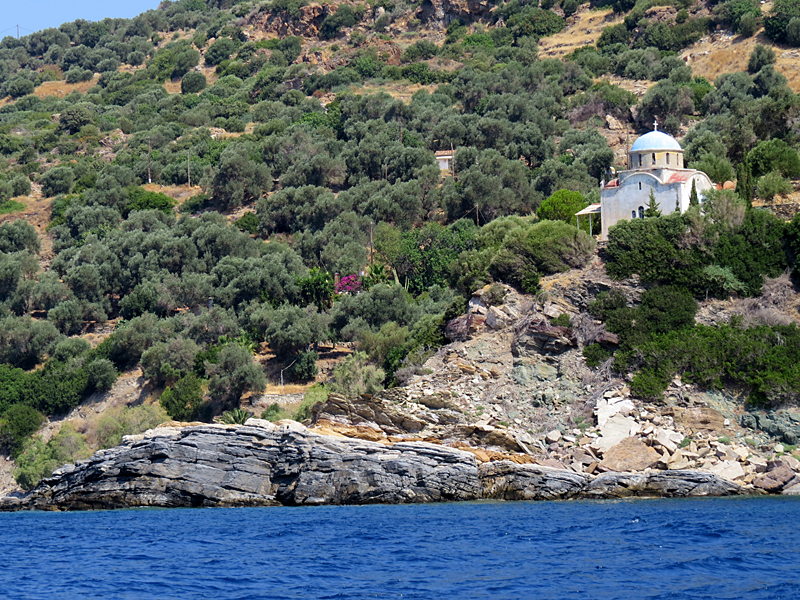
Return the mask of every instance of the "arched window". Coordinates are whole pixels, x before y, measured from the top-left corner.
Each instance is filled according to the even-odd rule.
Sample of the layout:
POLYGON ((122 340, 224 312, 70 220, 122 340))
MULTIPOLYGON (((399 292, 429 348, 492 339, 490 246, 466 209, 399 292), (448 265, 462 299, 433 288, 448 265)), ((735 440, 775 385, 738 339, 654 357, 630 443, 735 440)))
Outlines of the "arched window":
POLYGON ((640 219, 643 219, 644 217, 644 207, 642 206, 641 205, 638 209, 638 214, 640 219))
POLYGON ((632 212, 632 219, 636 219, 636 212, 634 209, 632 212))
POLYGON ((669 157, 669 153, 666 153, 666 163, 668 166, 670 162, 669 157))
POLYGON ((656 163, 656 154, 654 153, 652 153, 652 164, 655 165, 656 163))
POLYGON ((638 186, 639 191, 643 190, 642 189, 642 183, 640 182, 639 181, 638 186))
POLYGON ((642 167, 643 165, 643 161, 642 156, 640 153, 638 157, 639 159, 639 167, 642 167))

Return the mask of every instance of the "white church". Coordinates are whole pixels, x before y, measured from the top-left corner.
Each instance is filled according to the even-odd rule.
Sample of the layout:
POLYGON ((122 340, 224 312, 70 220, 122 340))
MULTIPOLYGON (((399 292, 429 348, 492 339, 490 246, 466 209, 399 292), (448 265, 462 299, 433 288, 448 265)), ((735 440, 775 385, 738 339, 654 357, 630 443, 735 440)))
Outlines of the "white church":
POLYGON ((652 131, 639 137, 630 148, 628 155, 628 169, 619 172, 617 177, 603 184, 601 188, 601 204, 592 205, 577 213, 577 217, 600 214, 602 227, 601 240, 608 240, 608 229, 620 220, 643 218, 651 190, 662 214, 666 215, 676 211, 685 212, 689 206, 693 182, 699 198, 704 191, 714 187, 709 177, 701 171, 684 168, 683 150, 677 140, 664 132, 658 131, 656 122, 652 131))

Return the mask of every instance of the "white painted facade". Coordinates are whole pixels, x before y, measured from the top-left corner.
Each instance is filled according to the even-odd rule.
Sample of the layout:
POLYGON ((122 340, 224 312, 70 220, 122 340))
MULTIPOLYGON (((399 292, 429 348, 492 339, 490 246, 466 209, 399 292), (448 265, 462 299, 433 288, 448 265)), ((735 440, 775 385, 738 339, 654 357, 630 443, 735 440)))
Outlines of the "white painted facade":
POLYGON ((672 137, 656 129, 636 139, 631 148, 628 157, 628 169, 618 173, 618 177, 604 184, 601 189, 601 206, 602 240, 608 240, 608 229, 620 220, 643 218, 652 191, 663 215, 678 211, 682 213, 688 209, 693 181, 699 198, 704 191, 714 187, 707 174, 697 170, 684 168, 683 150, 678 142, 672 137))

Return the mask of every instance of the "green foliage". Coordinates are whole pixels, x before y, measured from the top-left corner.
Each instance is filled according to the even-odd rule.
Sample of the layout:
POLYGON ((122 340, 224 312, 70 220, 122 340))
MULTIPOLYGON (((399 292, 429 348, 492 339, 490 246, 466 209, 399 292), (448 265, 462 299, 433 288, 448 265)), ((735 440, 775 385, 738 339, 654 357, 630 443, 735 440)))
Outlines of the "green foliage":
POLYGON ((243 214, 239 219, 234 222, 237 228, 252 235, 257 235, 258 233, 259 220, 254 212, 248 211, 243 214))
POLYGON ((147 191, 140 187, 131 187, 127 189, 128 199, 123 208, 122 213, 126 218, 132 211, 154 210, 158 210, 166 214, 172 214, 175 201, 167 195, 160 193, 147 191))
POLYGON ((0 439, 4 445, 10 449, 12 456, 18 456, 22 449, 24 444, 29 437, 39 429, 45 420, 44 416, 32 407, 22 404, 14 404, 3 413, 0 428, 0 439))
POLYGON ((189 72, 182 77, 181 82, 181 94, 192 94, 197 93, 205 89, 207 85, 207 81, 205 75, 200 72, 189 72))
POLYGON ((220 350, 216 364, 211 365, 208 370, 209 378, 208 390, 212 399, 226 404, 237 403, 245 392, 250 392, 262 393, 266 386, 266 378, 260 365, 254 362, 251 354, 248 350, 237 344, 229 344, 220 350))
POLYGON ((160 404, 169 416, 178 421, 205 420, 208 416, 208 405, 204 401, 201 380, 191 372, 176 382, 173 387, 167 387, 161 395, 160 404))
POLYGON ((206 63, 213 66, 218 65, 230 57, 230 56, 236 49, 238 44, 230 38, 226 37, 220 37, 205 51, 205 59, 206 63))
POLYGON ((769 172, 758 180, 756 187, 756 192, 759 198, 768 201, 772 201, 776 195, 786 195, 792 192, 793 188, 789 180, 782 176, 778 170, 769 172))
POLYGON ((749 57, 747 69, 749 73, 754 74, 761 70, 764 66, 775 63, 776 57, 774 50, 757 43, 749 57))
POLYGON ((784 141, 780 139, 763 140, 750 151, 747 157, 750 168, 754 177, 760 177, 777 170, 784 177, 789 177, 793 178, 800 177, 800 157, 797 152, 784 141))
POLYGON ((244 425, 248 419, 252 417, 252 414, 240 408, 234 408, 234 409, 224 412, 219 421, 224 424, 232 425, 236 424, 240 425, 244 425))
POLYGON ((4 202, 0 203, 0 215, 11 214, 22 211, 26 208, 26 205, 20 202, 13 200, 8 199, 4 202))
POLYGON ((46 197, 51 197, 60 194, 68 194, 75 180, 74 174, 72 169, 68 167, 53 167, 44 174, 40 180, 42 187, 42 194, 46 197))
POLYGON ((292 376, 295 380, 306 381, 314 379, 318 373, 318 369, 316 365, 319 355, 314 351, 307 351, 303 352, 300 352, 292 368, 292 376))
POLYGON ((575 222, 575 214, 584 208, 588 205, 583 195, 577 192, 573 192, 568 190, 559 190, 546 199, 540 206, 537 211, 537 216, 542 220, 558 220, 566 222, 570 224, 575 222))
POLYGON ((315 267, 310 269, 307 276, 299 278, 297 282, 300 289, 301 302, 306 305, 315 305, 319 311, 324 311, 332 306, 334 298, 334 280, 330 273, 315 267))
POLYGON ((583 266, 593 254, 595 243, 590 236, 566 223, 558 221, 542 221, 542 222, 521 226, 509 231, 491 262, 489 270, 493 277, 528 292, 534 292, 538 283, 538 273, 549 274, 565 271, 583 266))
POLYGON ((354 397, 363 394, 373 394, 383 389, 383 382, 385 378, 385 371, 369 363, 367 354, 363 352, 356 352, 335 367, 333 381, 330 386, 331 391, 350 397, 354 397))
POLYGON ((86 444, 84 436, 74 430, 74 426, 70 423, 64 423, 57 434, 44 445, 40 438, 33 440, 28 440, 22 452, 16 459, 17 468, 13 472, 14 477, 23 489, 30 490, 43 478, 50 476, 54 470, 64 464, 73 463, 80 459, 86 458, 91 454, 86 444))
POLYGON ((586 364, 590 367, 597 367, 612 356, 612 352, 596 343, 584 347, 583 354, 586 360, 586 364))
POLYGON ((303 399, 292 418, 299 422, 305 421, 312 418, 312 410, 315 405, 326 402, 330 391, 328 387, 322 384, 313 384, 305 393, 303 399))
POLYGON ((144 404, 137 406, 126 406, 113 408, 104 412, 97 422, 96 432, 99 449, 110 448, 120 444, 124 436, 138 434, 153 428, 169 420, 170 417, 161 405, 151 404, 144 404))
POLYGON ((661 216, 661 211, 655 197, 653 190, 651 189, 650 191, 648 203, 644 213, 645 218, 656 218, 661 216))
POLYGON ((325 17, 320 27, 319 34, 320 38, 325 39, 331 39, 337 36, 342 27, 348 28, 354 26, 357 21, 356 14, 349 5, 343 4, 338 6, 336 12, 325 17))
POLYGON ((284 409, 277 403, 273 403, 267 407, 267 409, 263 411, 260 418, 266 420, 274 422, 282 419, 287 418, 284 409))

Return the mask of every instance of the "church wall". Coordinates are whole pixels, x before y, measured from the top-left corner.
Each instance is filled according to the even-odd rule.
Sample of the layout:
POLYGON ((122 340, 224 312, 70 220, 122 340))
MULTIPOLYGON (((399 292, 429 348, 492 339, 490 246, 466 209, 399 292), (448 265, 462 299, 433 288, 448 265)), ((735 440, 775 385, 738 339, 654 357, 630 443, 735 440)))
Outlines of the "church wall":
POLYGON ((649 202, 649 194, 652 189, 663 216, 675 211, 678 201, 682 199, 682 192, 680 184, 664 184, 654 177, 646 173, 638 173, 628 176, 623 185, 616 188, 604 188, 601 192, 601 201, 602 239, 607 239, 609 227, 621 220, 630 220, 635 210, 638 219, 639 207, 645 210, 649 202))

